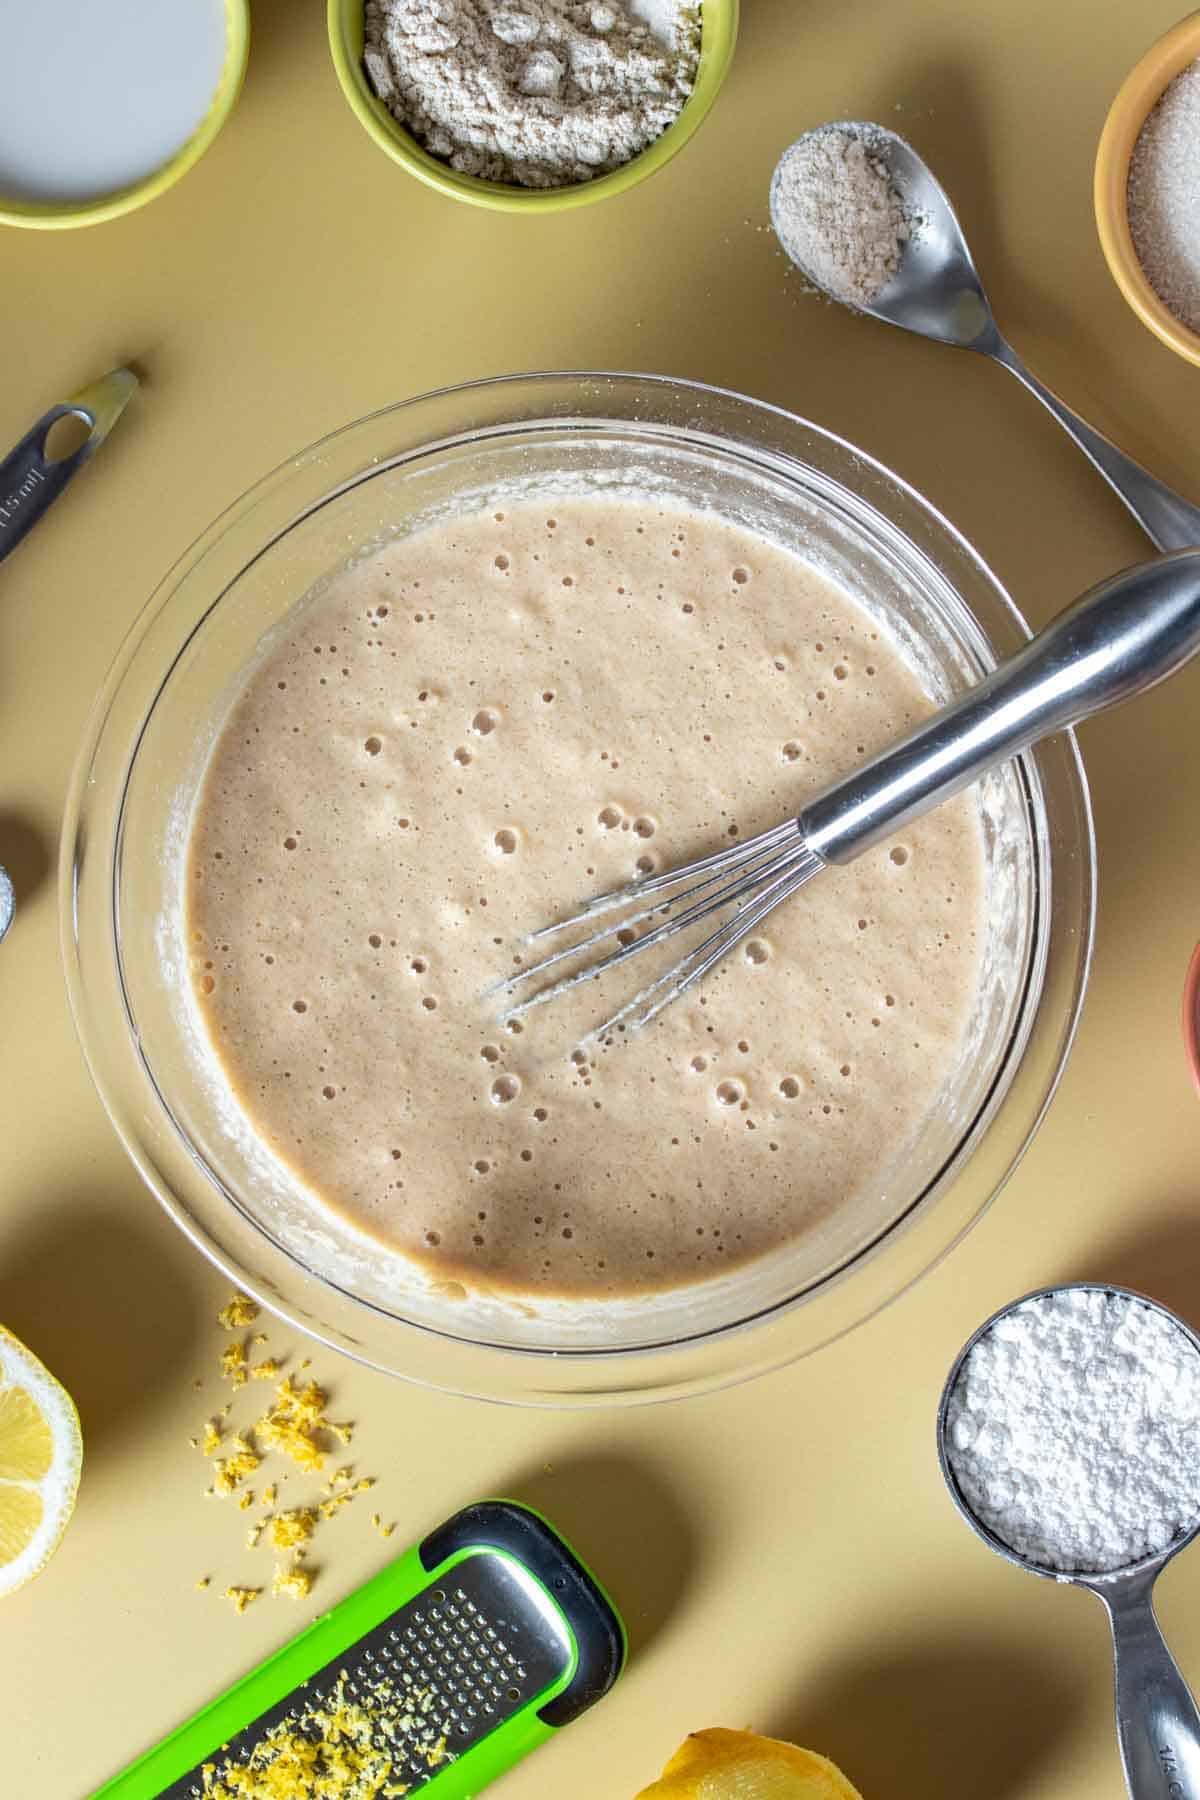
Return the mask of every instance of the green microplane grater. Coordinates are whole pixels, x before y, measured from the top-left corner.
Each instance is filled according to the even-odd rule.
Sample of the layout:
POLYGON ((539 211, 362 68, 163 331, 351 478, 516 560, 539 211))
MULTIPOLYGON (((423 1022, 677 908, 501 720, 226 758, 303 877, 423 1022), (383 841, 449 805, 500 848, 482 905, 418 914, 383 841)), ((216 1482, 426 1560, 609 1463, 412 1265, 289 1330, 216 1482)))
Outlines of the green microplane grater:
POLYGON ((204 1765, 258 1767, 274 1727, 320 1735, 304 1715, 340 1697, 372 1711, 379 1691, 404 1695, 411 1720, 382 1743, 392 1761, 391 1787, 432 1800, 469 1800, 603 1696, 621 1673, 627 1647, 624 1627, 612 1602, 573 1551, 538 1512, 514 1502, 490 1499, 464 1509, 404 1554, 96 1793, 92 1800, 202 1800, 216 1779, 204 1765))

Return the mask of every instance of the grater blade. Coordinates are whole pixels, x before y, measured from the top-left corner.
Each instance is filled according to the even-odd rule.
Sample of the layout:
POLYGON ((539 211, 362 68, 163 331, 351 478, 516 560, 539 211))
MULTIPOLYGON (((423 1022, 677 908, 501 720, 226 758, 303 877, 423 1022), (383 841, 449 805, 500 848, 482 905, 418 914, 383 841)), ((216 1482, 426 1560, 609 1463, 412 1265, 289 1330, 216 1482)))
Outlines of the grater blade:
POLYGON ((379 1727, 379 1745, 392 1759, 391 1779, 415 1792, 428 1785, 459 1756, 523 1710, 571 1667, 573 1648, 565 1623, 540 1586, 518 1563, 489 1549, 469 1556, 362 1637, 160 1793, 160 1800, 200 1800, 212 1790, 205 1784, 205 1766, 246 1765, 273 1729, 285 1723, 317 1741, 320 1728, 305 1724, 305 1713, 336 1707, 341 1699, 377 1712, 382 1692, 398 1700, 379 1727))

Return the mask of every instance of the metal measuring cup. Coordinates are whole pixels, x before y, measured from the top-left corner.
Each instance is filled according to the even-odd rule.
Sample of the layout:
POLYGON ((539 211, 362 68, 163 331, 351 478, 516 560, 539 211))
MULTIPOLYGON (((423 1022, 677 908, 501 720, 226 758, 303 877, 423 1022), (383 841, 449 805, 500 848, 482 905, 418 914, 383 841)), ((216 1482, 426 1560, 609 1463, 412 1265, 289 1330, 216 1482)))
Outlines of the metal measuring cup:
POLYGON ((1135 1291, 1112 1284, 1072 1283, 1038 1289, 999 1309, 970 1338, 954 1362, 942 1392, 937 1415, 938 1461, 950 1494, 962 1517, 992 1550, 1020 1568, 1041 1577, 1085 1587, 1105 1604, 1113 1636, 1117 1731, 1127 1787, 1132 1800, 1200 1800, 1200 1711, 1163 1637, 1153 1610, 1152 1590, 1160 1571, 1200 1533, 1200 1510, 1189 1528, 1164 1550, 1108 1573, 1068 1572, 1043 1566, 1017 1553, 976 1516, 960 1488, 946 1447, 950 1400, 969 1354, 1001 1319, 1030 1302, 1064 1292, 1087 1291, 1125 1297, 1160 1314, 1184 1335, 1200 1358, 1200 1337, 1169 1309, 1135 1291))

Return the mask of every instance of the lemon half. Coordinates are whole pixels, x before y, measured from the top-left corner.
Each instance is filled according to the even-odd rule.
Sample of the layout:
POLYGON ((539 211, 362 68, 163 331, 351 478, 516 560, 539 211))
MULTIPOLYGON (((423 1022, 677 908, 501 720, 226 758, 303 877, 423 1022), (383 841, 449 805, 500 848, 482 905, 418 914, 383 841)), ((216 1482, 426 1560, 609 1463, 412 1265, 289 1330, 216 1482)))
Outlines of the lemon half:
POLYGON ((60 1541, 73 1512, 82 1464, 82 1439, 77 1409, 64 1388, 16 1337, 0 1325, 0 1596, 11 1593, 43 1569, 60 1541))
POLYGON ((643 1791, 638 1800, 862 1800, 857 1791, 829 1759, 795 1746, 746 1731, 712 1728, 693 1733, 669 1763, 661 1779, 643 1791))

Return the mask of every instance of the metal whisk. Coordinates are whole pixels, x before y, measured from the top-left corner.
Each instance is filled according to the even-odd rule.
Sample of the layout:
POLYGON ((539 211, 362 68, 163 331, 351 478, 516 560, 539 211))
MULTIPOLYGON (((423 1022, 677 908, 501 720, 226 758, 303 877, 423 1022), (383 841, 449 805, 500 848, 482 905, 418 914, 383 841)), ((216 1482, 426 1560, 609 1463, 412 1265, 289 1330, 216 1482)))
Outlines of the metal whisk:
POLYGON ((606 917, 607 923, 506 977, 494 991, 509 996, 571 960, 576 966, 504 1006, 507 1021, 708 922, 717 921, 682 957, 597 1026, 593 1037, 640 1030, 704 976, 778 906, 828 864, 846 864, 978 779, 986 771, 1045 738, 1154 685, 1180 669, 1200 650, 1200 549, 1182 551, 1130 569, 1092 588, 990 676, 845 779, 822 791, 795 817, 738 844, 594 898, 573 916, 533 931, 524 942, 537 945, 606 917))

